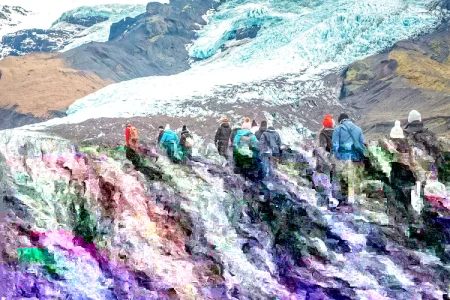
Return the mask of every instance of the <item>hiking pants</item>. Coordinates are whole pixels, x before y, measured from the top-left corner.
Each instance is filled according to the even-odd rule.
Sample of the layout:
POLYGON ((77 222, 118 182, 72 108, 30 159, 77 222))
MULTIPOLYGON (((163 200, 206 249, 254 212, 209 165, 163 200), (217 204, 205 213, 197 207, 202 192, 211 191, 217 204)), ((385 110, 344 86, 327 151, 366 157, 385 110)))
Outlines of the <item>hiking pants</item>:
POLYGON ((229 150, 228 141, 220 140, 217 143, 217 148, 220 156, 222 156, 227 160, 229 159, 229 155, 228 150, 229 150))
POLYGON ((337 181, 340 182, 341 192, 342 196, 343 195, 347 194, 348 200, 350 204, 354 203, 355 198, 355 194, 360 193, 359 187, 363 178, 364 168, 364 164, 360 162, 346 161, 341 160, 336 163, 336 169, 337 181))
POLYGON ((176 148, 176 144, 174 143, 165 143, 163 145, 168 157, 171 159, 173 159, 175 155, 176 148))
POLYGON ((267 178, 273 175, 273 168, 270 155, 265 154, 261 154, 261 164, 264 178, 267 178))

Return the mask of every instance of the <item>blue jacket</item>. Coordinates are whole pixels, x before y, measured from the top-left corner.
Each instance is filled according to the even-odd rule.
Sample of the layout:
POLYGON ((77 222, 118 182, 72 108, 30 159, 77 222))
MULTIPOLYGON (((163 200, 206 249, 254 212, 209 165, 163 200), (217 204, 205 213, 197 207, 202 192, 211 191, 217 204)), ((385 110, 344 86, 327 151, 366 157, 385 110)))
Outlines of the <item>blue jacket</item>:
POLYGON ((162 136, 160 143, 163 144, 168 144, 170 143, 177 144, 179 143, 179 139, 177 135, 171 130, 165 130, 162 136))
POLYGON ((349 120, 344 120, 334 131, 332 138, 332 151, 335 155, 338 160, 347 160, 358 161, 362 160, 365 147, 364 143, 365 143, 363 134, 361 129, 349 120))
POLYGON ((254 151, 257 151, 258 147, 258 141, 255 135, 251 133, 251 131, 247 129, 240 129, 242 130, 238 130, 234 139, 233 144, 235 149, 239 147, 240 145, 240 140, 242 136, 249 134, 251 134, 251 145, 254 151))

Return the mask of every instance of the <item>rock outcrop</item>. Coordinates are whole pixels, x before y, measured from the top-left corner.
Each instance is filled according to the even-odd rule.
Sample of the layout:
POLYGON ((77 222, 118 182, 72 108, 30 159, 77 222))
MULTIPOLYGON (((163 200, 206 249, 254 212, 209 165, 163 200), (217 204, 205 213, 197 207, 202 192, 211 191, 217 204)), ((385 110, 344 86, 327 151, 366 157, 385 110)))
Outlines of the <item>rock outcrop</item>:
POLYGON ((216 8, 221 2, 211 0, 194 2, 183 0, 178 0, 165 4, 150 2, 147 6, 147 13, 134 18, 128 18, 112 25, 109 43, 92 43, 78 47, 59 56, 70 63, 71 67, 80 70, 88 70, 103 78, 107 78, 117 82, 147 76, 172 75, 189 69, 189 57, 185 46, 191 43, 196 36, 195 30, 199 30, 201 25, 206 23, 202 18, 209 9, 216 8))

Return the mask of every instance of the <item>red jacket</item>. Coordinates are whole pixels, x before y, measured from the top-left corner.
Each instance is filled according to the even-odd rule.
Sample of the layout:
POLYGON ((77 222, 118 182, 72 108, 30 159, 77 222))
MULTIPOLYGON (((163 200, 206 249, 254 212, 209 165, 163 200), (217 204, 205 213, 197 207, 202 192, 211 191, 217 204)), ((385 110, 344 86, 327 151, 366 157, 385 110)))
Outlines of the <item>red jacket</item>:
POLYGON ((131 133, 130 130, 131 132, 130 128, 131 130, 131 125, 129 126, 127 126, 125 130, 126 144, 128 147, 130 144, 130 137, 131 133))

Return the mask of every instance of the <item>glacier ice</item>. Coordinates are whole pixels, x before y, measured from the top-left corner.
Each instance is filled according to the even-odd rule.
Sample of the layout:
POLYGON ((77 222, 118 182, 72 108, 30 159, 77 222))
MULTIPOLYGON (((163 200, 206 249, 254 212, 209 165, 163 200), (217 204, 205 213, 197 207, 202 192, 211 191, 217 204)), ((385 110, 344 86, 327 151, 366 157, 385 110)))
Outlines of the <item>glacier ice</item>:
POLYGON ((7 24, 0 24, 0 38, 4 35, 12 33, 21 30, 37 28, 42 29, 48 29, 52 28, 63 29, 72 25, 63 22, 65 16, 71 15, 88 16, 108 16, 109 20, 96 25, 86 30, 73 39, 73 46, 67 46, 67 50, 91 41, 97 41, 102 42, 108 40, 110 25, 114 22, 120 21, 124 17, 133 17, 145 12, 145 5, 149 2, 155 2, 168 3, 168 0, 87 0, 51 1, 17 0, 1 0, 2 4, 20 6, 29 11, 26 17, 19 14, 15 14, 11 22, 11 27, 7 24))
POLYGON ((86 29, 75 36, 70 40, 68 45, 61 51, 63 52, 77 47, 90 42, 105 42, 109 40, 110 28, 113 23, 117 22, 126 17, 135 17, 145 12, 146 10, 146 6, 141 4, 137 5, 127 4, 112 4, 110 5, 84 6, 65 12, 61 16, 53 25, 54 26, 66 21, 70 18, 102 17, 108 18, 108 20, 98 23, 86 29))
POLYGON ((352 62, 384 50, 400 40, 433 30, 447 15, 447 11, 436 8, 434 0, 384 0, 356 1, 352 0, 326 1, 294 1, 280 0, 264 1, 230 0, 219 7, 217 11, 208 17, 209 23, 198 32, 199 38, 188 48, 190 55, 202 59, 192 65, 191 70, 172 76, 142 78, 111 85, 77 101, 69 107, 67 118, 49 121, 41 126, 65 123, 77 123, 91 118, 163 115, 176 116, 215 116, 218 105, 231 104, 237 111, 239 104, 256 102, 273 105, 301 102, 302 97, 314 95, 324 99, 330 105, 338 105, 339 90, 324 87, 323 76, 352 62), (221 53, 220 47, 237 29, 256 24, 262 28, 254 39, 221 53), (275 83, 280 77, 284 80, 282 85, 275 83))

